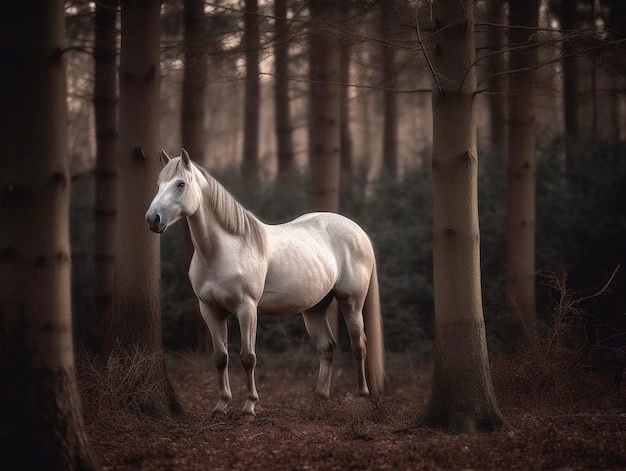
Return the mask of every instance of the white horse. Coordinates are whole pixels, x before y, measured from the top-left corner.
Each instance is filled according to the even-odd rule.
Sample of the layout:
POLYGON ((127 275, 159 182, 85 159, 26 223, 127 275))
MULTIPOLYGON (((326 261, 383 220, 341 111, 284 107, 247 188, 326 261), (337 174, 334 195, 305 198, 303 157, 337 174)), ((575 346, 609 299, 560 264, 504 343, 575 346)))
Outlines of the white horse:
POLYGON ((242 413, 255 416, 255 405, 258 399, 254 373, 256 362, 255 346, 258 314, 285 315, 303 313, 306 328, 319 353, 320 365, 315 394, 326 399, 329 395, 333 357, 336 343, 327 320, 327 310, 333 296, 337 301, 346 322, 356 363, 358 383, 356 393, 361 396, 381 395, 384 384, 384 350, 377 275, 374 251, 368 236, 354 221, 334 213, 308 213, 286 224, 266 225, 241 206, 207 171, 191 161, 184 148, 180 156, 172 159, 162 150, 161 157, 165 165, 159 176, 157 193, 146 214, 146 220, 151 230, 159 234, 179 219, 186 216, 195 250, 189 269, 189 278, 199 301, 201 314, 211 333, 220 392, 218 401, 212 412, 224 412, 232 397, 228 374, 227 317, 233 314, 239 321, 241 337, 241 361, 247 375, 247 396, 242 413))

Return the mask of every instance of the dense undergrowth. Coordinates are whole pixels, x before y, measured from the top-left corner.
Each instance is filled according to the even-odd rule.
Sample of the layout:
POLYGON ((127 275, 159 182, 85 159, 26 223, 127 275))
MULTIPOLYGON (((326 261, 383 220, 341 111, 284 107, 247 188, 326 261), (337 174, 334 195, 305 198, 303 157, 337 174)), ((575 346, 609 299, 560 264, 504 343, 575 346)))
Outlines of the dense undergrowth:
MULTIPOLYGON (((569 341, 576 343, 576 351, 590 366, 607 369, 616 379, 622 376, 626 348, 625 277, 622 268, 626 260, 626 148, 623 144, 596 142, 580 146, 577 159, 564 166, 560 145, 540 150, 537 177, 536 208, 536 265, 538 272, 537 308, 542 336, 555 327, 554 309, 563 303, 564 282, 569 299, 577 299, 575 313, 559 318, 559 330, 567 329, 569 341), (610 285, 599 296, 591 296, 602 288, 614 272, 610 285)), ((428 356, 432 348, 433 326, 431 221, 432 199, 430 167, 408 169, 399 179, 381 177, 369 182, 363 171, 343 176, 340 212, 353 218, 370 234, 377 252, 386 346, 389 351, 406 353, 417 358, 428 356)), ((484 312, 491 354, 505 352, 509 343, 504 292, 505 164, 501 155, 483 152, 480 159, 479 192, 479 210, 481 229, 481 262, 484 312)), ((75 334, 79 343, 89 344, 92 304, 93 260, 92 179, 90 175, 73 182, 72 239, 74 254, 74 275, 73 279, 75 334)), ((246 207, 267 223, 285 222, 309 210, 309 188, 306 174, 291 184, 243 185, 232 170, 213 175, 246 207)), ((185 299, 186 266, 182 262, 183 223, 179 223, 162 236, 162 279, 164 344, 170 351, 181 348, 182 312, 196 299, 185 299)), ((262 318, 258 330, 258 348, 279 353, 308 342, 301 317, 262 318)), ((232 347, 238 349, 237 328, 231 327, 232 347)), ((340 324, 340 339, 346 339, 340 324)))

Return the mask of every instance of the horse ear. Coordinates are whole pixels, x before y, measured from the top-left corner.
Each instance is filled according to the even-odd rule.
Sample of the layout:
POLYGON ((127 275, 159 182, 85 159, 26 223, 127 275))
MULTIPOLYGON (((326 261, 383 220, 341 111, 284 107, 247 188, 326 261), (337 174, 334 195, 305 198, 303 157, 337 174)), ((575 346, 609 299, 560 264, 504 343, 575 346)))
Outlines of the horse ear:
POLYGON ((188 170, 191 165, 191 160, 188 153, 187 152, 183 147, 181 150, 181 155, 184 165, 188 170))
POLYGON ((170 160, 171 160, 167 153, 163 150, 161 150, 160 154, 161 160, 165 166, 170 160))

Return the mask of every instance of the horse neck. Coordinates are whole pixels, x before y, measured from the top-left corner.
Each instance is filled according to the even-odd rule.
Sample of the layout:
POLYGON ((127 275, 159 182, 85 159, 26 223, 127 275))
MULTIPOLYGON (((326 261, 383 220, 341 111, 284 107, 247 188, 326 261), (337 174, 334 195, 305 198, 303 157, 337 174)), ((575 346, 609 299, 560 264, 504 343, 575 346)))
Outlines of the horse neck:
POLYGON ((196 169, 196 176, 198 183, 202 188, 202 192, 203 196, 198 209, 193 215, 187 217, 187 220, 193 244, 196 252, 208 263, 221 248, 224 240, 228 237, 228 233, 219 222, 210 203, 205 195, 208 184, 200 171, 196 169))
POLYGON ((207 262, 212 259, 219 246, 219 235, 215 232, 222 230, 216 221, 215 217, 204 202, 193 215, 187 217, 188 226, 195 251, 207 262))
POLYGON ((231 250, 238 250, 245 246, 247 248, 256 247, 257 251, 264 252, 266 248, 266 232, 263 224, 251 215, 211 176, 198 168, 194 167, 197 182, 200 187, 202 196, 199 208, 193 216, 187 217, 195 248, 206 261, 210 260, 217 251, 224 250, 227 244, 231 250), (216 211, 220 212, 219 216, 216 211))

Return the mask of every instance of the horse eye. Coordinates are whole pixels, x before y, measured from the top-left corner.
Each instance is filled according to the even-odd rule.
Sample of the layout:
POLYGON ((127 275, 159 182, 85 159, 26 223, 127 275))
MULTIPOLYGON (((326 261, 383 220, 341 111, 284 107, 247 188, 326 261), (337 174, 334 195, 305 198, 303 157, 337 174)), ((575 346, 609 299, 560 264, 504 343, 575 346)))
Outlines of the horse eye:
POLYGON ((184 188, 185 186, 185 182, 182 181, 180 182, 176 185, 180 188, 184 188))

